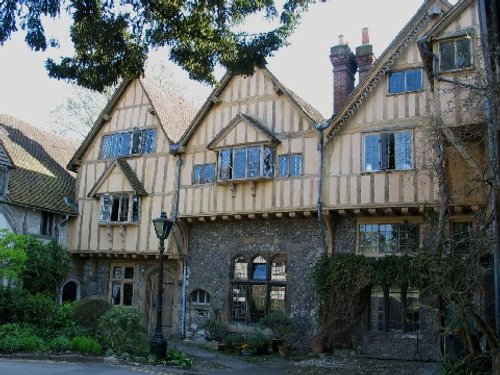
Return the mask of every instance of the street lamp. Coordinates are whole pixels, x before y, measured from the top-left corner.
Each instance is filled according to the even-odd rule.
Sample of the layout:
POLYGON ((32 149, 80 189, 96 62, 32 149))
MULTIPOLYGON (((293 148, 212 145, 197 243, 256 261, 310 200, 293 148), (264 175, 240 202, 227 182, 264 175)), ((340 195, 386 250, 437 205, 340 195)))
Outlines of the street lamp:
POLYGON ((173 221, 167 217, 166 213, 162 211, 159 218, 154 219, 153 222, 156 234, 160 242, 159 250, 160 254, 160 262, 159 275, 158 292, 157 315, 155 333, 151 342, 151 354, 155 355, 157 360, 166 359, 167 342, 162 333, 162 310, 163 306, 162 304, 163 282, 163 254, 165 249, 164 244, 165 240, 168 236, 173 225, 173 221))

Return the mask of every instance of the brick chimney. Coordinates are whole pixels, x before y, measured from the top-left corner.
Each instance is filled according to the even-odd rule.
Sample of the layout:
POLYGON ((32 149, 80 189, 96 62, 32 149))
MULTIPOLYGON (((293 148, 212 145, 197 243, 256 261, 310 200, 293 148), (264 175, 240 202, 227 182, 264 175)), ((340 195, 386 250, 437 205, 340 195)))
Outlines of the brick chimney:
POLYGON ((334 113, 338 112, 354 89, 355 75, 357 68, 356 59, 348 44, 344 44, 343 35, 339 35, 339 44, 331 47, 330 59, 333 66, 333 99, 334 113))
POLYGON ((375 59, 373 53, 373 48, 369 41, 369 37, 368 28, 362 28, 362 44, 356 48, 356 61, 359 68, 359 84, 363 81, 367 73, 371 68, 375 59))

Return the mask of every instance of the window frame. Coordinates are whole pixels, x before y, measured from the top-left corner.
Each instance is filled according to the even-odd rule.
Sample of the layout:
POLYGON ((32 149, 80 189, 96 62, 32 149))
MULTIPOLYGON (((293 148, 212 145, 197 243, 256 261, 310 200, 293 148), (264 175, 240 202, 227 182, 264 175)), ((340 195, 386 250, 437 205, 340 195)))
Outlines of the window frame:
POLYGON ((225 147, 218 150, 217 160, 216 179, 216 183, 233 183, 260 180, 269 180, 275 178, 276 160, 276 147, 268 144, 250 144, 246 145, 231 147, 225 147), (249 156, 249 150, 254 149, 259 148, 259 170, 257 176, 248 176, 249 172, 249 165, 251 162, 249 156), (240 151, 245 150, 245 162, 244 177, 235 177, 235 173, 241 173, 241 171, 236 171, 235 165, 237 162, 236 160, 241 157, 240 151), (222 178, 222 174, 227 175, 227 178, 222 178), (269 157, 270 161, 266 162, 267 157, 269 157), (266 150, 270 151, 266 154, 266 150), (226 161, 223 161, 223 157, 226 161))
POLYGON ((192 185, 201 185, 208 184, 216 182, 217 174, 217 168, 216 163, 205 163, 203 164, 195 164, 193 165, 192 176, 192 185), (209 168, 213 168, 213 174, 212 179, 208 178, 209 177, 207 173, 209 168), (196 170, 197 168, 201 169, 200 174, 200 178, 199 181, 196 177, 197 175, 196 170))
POLYGON ((455 37, 443 39, 438 41, 439 70, 440 73, 446 73, 464 70, 473 68, 473 52, 472 39, 467 35, 463 35, 455 37), (457 42, 461 41, 467 41, 468 45, 469 60, 467 66, 463 66, 457 67, 458 54, 457 42), (442 45, 452 43, 453 43, 453 51, 454 55, 453 66, 452 68, 447 68, 443 69, 442 45))
MULTIPOLYGON (((357 222, 357 243, 356 252, 357 254, 369 257, 379 257, 387 255, 404 254, 408 254, 415 253, 420 248, 421 240, 421 222, 357 222), (381 226, 397 226, 396 251, 384 251, 380 240, 381 226), (367 238, 370 233, 374 234, 378 233, 378 251, 374 252, 364 250, 365 246, 363 244, 363 233, 367 233, 367 238), (361 228, 365 226, 378 226, 378 231, 363 231, 361 228), (411 231, 415 231, 416 237, 409 242, 408 235, 411 231), (402 237, 404 234, 405 238, 402 237)), ((390 247, 390 243, 384 239, 388 245, 387 247, 390 247)))
POLYGON ((471 241, 470 237, 473 229, 472 221, 468 220, 455 220, 450 222, 451 246, 452 254, 460 256, 465 256, 470 253, 471 241), (466 234, 462 231, 458 232, 458 226, 465 226, 466 234))
POLYGON ((422 67, 414 67, 416 68, 411 68, 399 70, 396 70, 389 72, 387 80, 387 91, 388 95, 395 95, 405 93, 409 93, 416 92, 424 90, 424 76, 422 67), (400 91, 391 92, 391 77, 399 73, 404 73, 404 89, 400 91), (408 89, 408 73, 413 71, 419 71, 420 75, 420 84, 419 88, 415 89, 408 89))
POLYGON ((190 293, 190 303, 193 305, 209 306, 211 303, 211 295, 207 291, 203 289, 197 288, 190 293), (200 302, 200 296, 202 295, 204 296, 203 301, 200 302), (194 300, 193 296, 197 296, 196 300, 194 300))
MULTIPOLYGON (((158 141, 158 130, 155 128, 135 128, 131 130, 122 131, 105 134, 101 137, 101 141, 99 153, 99 159, 105 160, 114 159, 122 157, 132 157, 144 155, 154 154, 156 150, 158 141), (122 154, 115 155, 114 153, 110 153, 110 155, 106 155, 104 151, 106 140, 110 138, 111 146, 109 147, 113 147, 113 137, 124 137, 130 134, 130 138, 128 142, 128 150, 122 154), (145 137, 149 132, 154 132, 154 139, 151 145, 146 150, 146 145, 144 142, 145 137), (137 138, 139 138, 139 144, 136 143, 137 138), (133 150, 138 147, 137 151, 133 150)), ((126 147, 120 143, 120 147, 126 147)))
POLYGON ((140 223, 141 203, 141 199, 139 195, 128 193, 109 193, 100 195, 99 206, 99 224, 116 225, 132 224, 136 225, 140 223), (127 198, 127 220, 121 220, 123 212, 123 203, 127 198), (114 203, 118 199, 118 205, 115 212, 115 207, 114 203), (106 199, 109 199, 109 203, 106 205, 106 199), (117 220, 113 220, 113 216, 117 218, 117 220), (105 216, 110 218, 105 220, 105 216), (106 211, 104 211, 106 206, 106 211))
POLYGON ((420 316, 421 305, 420 302, 420 290, 410 287, 399 289, 384 289, 380 287, 372 287, 370 294, 367 311, 368 319, 368 329, 372 332, 384 333, 391 332, 407 333, 412 334, 417 332, 420 328, 421 321, 420 316), (399 297, 400 303, 400 315, 398 320, 391 319, 391 306, 390 302, 391 296, 399 297), (378 319, 373 319, 374 307, 373 299, 375 292, 383 295, 376 298, 382 298, 381 304, 378 304, 378 319), (410 295, 416 296, 417 302, 416 308, 411 308, 410 295), (400 324, 400 328, 391 328, 391 323, 395 322, 400 324), (413 312, 413 319, 409 320, 407 315, 413 312), (374 328, 374 322, 377 322, 377 328, 374 328))
POLYGON ((394 171, 408 171, 415 168, 415 156, 414 133, 414 129, 402 129, 393 131, 384 131, 364 133, 363 138, 362 156, 361 159, 363 173, 368 173, 394 171), (369 154, 367 154, 369 143, 371 148, 376 136, 378 138, 376 152, 376 159, 374 158, 375 150, 371 150, 369 154), (371 166, 375 163, 368 164, 368 159, 374 159, 373 161, 378 163, 378 168, 375 169, 371 166), (405 146, 401 151, 399 145, 405 146), (370 165, 370 170, 366 167, 370 165))
POLYGON ((113 306, 125 306, 130 307, 134 306, 135 288, 135 282, 137 274, 136 266, 132 264, 126 263, 111 263, 110 267, 109 288, 109 294, 108 298, 113 306), (131 285, 131 290, 132 294, 130 298, 130 304, 125 304, 125 285, 131 285), (120 296, 119 303, 115 303, 114 290, 114 285, 119 285, 119 290, 120 296), (116 267, 122 267, 122 277, 117 279, 114 275, 114 271, 116 267), (133 278, 126 278, 126 272, 127 268, 133 270, 133 278))
POLYGON ((40 235, 45 236, 56 237, 57 233, 56 214, 51 212, 45 211, 41 211, 40 218, 40 235))
POLYGON ((293 153, 289 154, 281 154, 276 157, 277 163, 277 178, 293 178, 300 177, 304 175, 304 157, 302 153, 293 153), (292 159, 295 163, 296 157, 300 158, 300 173, 295 172, 296 168, 292 168, 292 159), (281 165, 281 160, 287 160, 287 170, 285 174, 282 174, 281 165))
POLYGON ((267 257, 261 253, 247 255, 239 254, 232 257, 231 265, 230 284, 230 322, 236 323, 255 324, 263 317, 273 311, 281 311, 286 312, 287 308, 287 266, 288 262, 287 255, 283 253, 277 253, 267 257), (265 277, 254 278, 255 274, 260 268, 254 266, 263 264, 265 260, 266 268, 266 273, 265 277), (236 277, 235 268, 235 263, 244 264, 244 267, 238 270, 238 274, 243 277, 236 277), (284 271, 272 272, 275 267, 284 268, 284 271), (258 304, 262 305, 263 309, 258 309, 254 307, 258 304), (264 298, 256 302, 255 296, 264 298), (273 306, 280 307, 272 310, 273 306), (272 298, 276 296, 279 298, 272 298))

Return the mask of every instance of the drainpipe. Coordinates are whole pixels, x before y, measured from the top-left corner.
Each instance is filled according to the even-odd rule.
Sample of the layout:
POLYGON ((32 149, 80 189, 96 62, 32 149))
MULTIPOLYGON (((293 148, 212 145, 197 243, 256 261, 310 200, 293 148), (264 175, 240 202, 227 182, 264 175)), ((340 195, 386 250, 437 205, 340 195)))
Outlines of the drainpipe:
MULTIPOLYGON (((499 267, 500 257, 499 230, 498 212, 500 184, 498 173, 498 141, 495 120, 493 115, 494 111, 492 99, 487 95, 484 102, 484 109, 487 121, 489 164, 492 181, 491 203, 492 203, 493 244, 494 262, 494 284, 495 306, 495 325, 497 337, 500 335, 500 271, 499 267)), ((485 0, 479 0, 478 5, 481 35, 481 40, 486 71, 487 82, 490 88, 494 87, 495 81, 495 76, 493 72, 491 51, 493 47, 490 43, 491 33, 493 33, 493 27, 489 28, 485 0)), ((493 13, 491 23, 495 22, 493 13)), ((492 0, 492 6, 495 1, 492 0)), ((496 9, 491 6, 491 9, 496 9)))
MULTIPOLYGON (((178 218, 179 210, 180 187, 181 185, 181 171, 183 164, 183 160, 180 154, 180 148, 178 144, 173 144, 170 146, 170 150, 174 155, 178 156, 177 163, 177 172, 175 189, 174 196, 173 218, 174 224, 178 218)), ((183 250, 182 255, 182 279, 181 302, 181 334, 182 338, 185 338, 186 326, 186 308, 187 302, 186 298, 187 280, 187 258, 185 253, 183 250)))
POLYGON ((320 237, 321 245, 326 256, 328 252, 326 244, 324 226, 322 215, 323 208, 322 195, 323 182, 324 148, 324 130, 328 127, 328 123, 326 120, 324 123, 320 123, 315 125, 315 127, 319 133, 318 148, 320 160, 319 161, 319 170, 318 177, 319 175, 318 188, 317 208, 318 216, 318 220, 320 237))

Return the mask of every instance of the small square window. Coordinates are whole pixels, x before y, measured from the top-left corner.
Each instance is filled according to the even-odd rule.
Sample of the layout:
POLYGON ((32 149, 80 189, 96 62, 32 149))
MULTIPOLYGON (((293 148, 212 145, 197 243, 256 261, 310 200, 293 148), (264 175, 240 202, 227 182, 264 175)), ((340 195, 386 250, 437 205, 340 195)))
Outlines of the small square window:
POLYGON ((411 92, 418 91, 423 89, 423 79, 422 68, 414 69, 399 71, 391 72, 389 75, 389 93, 392 94, 407 92, 411 92))
POLYGON ((439 51, 440 55, 439 64, 440 71, 444 72, 449 71, 463 69, 471 67, 472 62, 470 37, 444 41, 439 43, 439 51))
POLYGON ((303 173, 303 158, 302 154, 294 154, 290 155, 280 155, 278 158, 278 163, 279 177, 292 177, 301 176, 303 173))

